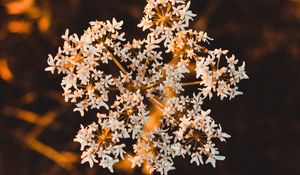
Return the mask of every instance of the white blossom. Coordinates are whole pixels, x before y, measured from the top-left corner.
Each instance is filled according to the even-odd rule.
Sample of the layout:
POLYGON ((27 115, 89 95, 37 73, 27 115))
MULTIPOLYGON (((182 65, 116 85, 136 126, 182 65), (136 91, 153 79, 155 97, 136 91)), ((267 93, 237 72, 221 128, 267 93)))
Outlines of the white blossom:
POLYGON ((82 163, 87 163, 92 167, 96 164, 114 173, 113 165, 128 156, 132 164, 132 167, 145 165, 150 172, 158 172, 165 175, 170 171, 175 169, 173 160, 178 156, 188 159, 197 166, 210 163, 214 168, 217 161, 226 159, 219 152, 216 144, 216 140, 224 142, 231 136, 223 131, 221 125, 213 121, 211 110, 203 107, 204 103, 215 95, 222 100, 227 98, 231 99, 243 93, 238 88, 238 84, 241 80, 249 78, 246 73, 244 61, 239 67, 237 58, 226 49, 207 49, 212 40, 205 31, 196 31, 188 28, 195 15, 189 10, 191 2, 183 0, 147 0, 147 4, 144 9, 144 15, 139 25, 147 34, 145 38, 126 41, 125 33, 121 32, 123 21, 118 21, 114 18, 110 21, 92 21, 82 35, 72 34, 67 29, 62 37, 64 41, 63 46, 59 48, 56 56, 49 55, 47 61, 49 66, 44 70, 63 75, 61 84, 65 100, 75 104, 74 111, 78 111, 83 116, 91 109, 98 111, 96 121, 85 127, 82 124, 74 140, 80 144, 82 163), (129 145, 125 144, 127 139, 134 141, 131 154, 125 151, 129 145), (111 72, 102 68, 106 66, 116 66, 111 72), (155 123, 150 127, 151 122, 155 123))

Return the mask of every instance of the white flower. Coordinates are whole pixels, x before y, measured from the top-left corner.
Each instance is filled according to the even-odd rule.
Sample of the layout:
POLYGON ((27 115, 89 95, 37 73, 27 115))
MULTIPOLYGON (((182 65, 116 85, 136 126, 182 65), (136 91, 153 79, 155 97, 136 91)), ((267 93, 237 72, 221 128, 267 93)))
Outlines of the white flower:
POLYGON ((108 168, 112 174, 114 172, 113 167, 114 164, 118 162, 118 159, 113 159, 112 157, 108 156, 103 156, 101 160, 99 165, 103 167, 104 168, 108 168))
POLYGON ((144 160, 141 158, 143 157, 141 157, 137 155, 138 156, 131 157, 133 156, 129 156, 129 159, 127 160, 131 161, 132 165, 131 164, 131 168, 134 168, 136 166, 141 167, 142 164, 144 160))
POLYGON ((69 29, 66 29, 64 36, 63 34, 62 37, 63 39, 67 41, 69 40, 69 29))
POLYGON ((203 160, 201 154, 195 153, 194 153, 191 155, 192 159, 190 160, 190 164, 191 163, 195 162, 197 165, 198 166, 201 164, 199 163, 203 164, 203 160))
POLYGON ((158 169, 156 170, 159 172, 163 175, 167 175, 168 173, 168 171, 173 170, 176 168, 173 166, 173 162, 170 161, 166 159, 163 159, 161 164, 160 164, 158 169))
POLYGON ((46 68, 45 71, 49 71, 53 74, 54 74, 55 68, 55 62, 52 56, 52 55, 49 54, 48 57, 47 62, 49 66, 49 67, 46 68))
POLYGON ((95 157, 97 157, 93 154, 92 153, 93 150, 91 148, 90 150, 84 151, 81 156, 82 160, 81 159, 81 164, 85 164, 83 163, 88 162, 91 168, 93 167, 94 163, 98 163, 98 159, 97 161, 95 157))
POLYGON ((232 137, 228 134, 224 132, 222 132, 222 128, 220 124, 219 123, 219 128, 217 130, 217 136, 221 141, 222 142, 226 142, 226 139, 224 138, 228 138, 232 137))
POLYGON ((82 152, 87 145, 88 147, 88 139, 92 137, 91 136, 86 130, 83 126, 84 125, 79 126, 82 128, 78 131, 78 133, 74 139, 75 142, 79 142, 81 145, 80 149, 82 152))
POLYGON ((215 169, 216 165, 216 160, 224 160, 225 158, 225 156, 211 156, 213 157, 208 157, 208 158, 205 163, 207 163, 205 164, 211 163, 211 164, 215 169))
POLYGON ((234 55, 228 56, 228 50, 220 49, 209 49, 208 45, 213 39, 209 37, 206 32, 188 29, 190 21, 196 16, 190 10, 191 1, 179 0, 147 0, 143 17, 139 25, 146 33, 145 38, 126 41, 124 37, 126 33, 120 32, 124 21, 118 21, 114 18, 106 21, 92 21, 82 35, 70 34, 68 28, 62 37, 64 41, 63 46, 59 47, 57 55, 49 55, 47 61, 49 66, 45 70, 52 73, 56 72, 63 75, 61 83, 65 100, 75 104, 74 111, 79 111, 81 116, 91 109, 96 110, 97 116, 96 121, 85 127, 82 124, 74 140, 80 144, 82 163, 88 162, 91 168, 96 163, 114 173, 113 165, 120 160, 124 159, 126 152, 125 138, 135 142, 132 146, 133 152, 129 159, 132 163, 132 167, 145 165, 150 172, 158 172, 166 175, 170 171, 175 169, 173 160, 178 156, 190 159, 190 164, 195 162, 197 166, 210 163, 215 168, 216 161, 226 159, 220 155, 214 140, 225 141, 230 135, 222 131, 221 125, 216 123, 211 116, 211 110, 203 107, 215 94, 222 100, 226 98, 230 99, 242 94, 238 87, 239 81, 249 78, 246 73, 244 62, 238 67, 238 60, 234 55))
POLYGON ((245 62, 244 62, 241 64, 243 65, 238 68, 240 79, 248 79, 250 78, 246 75, 245 66, 245 62))
POLYGON ((219 58, 223 55, 226 55, 228 51, 229 50, 223 50, 220 48, 218 49, 216 49, 212 52, 211 53, 217 57, 218 58, 219 58))
POLYGON ((118 145, 114 146, 113 154, 118 157, 122 157, 120 158, 124 159, 124 153, 126 153, 123 149, 125 146, 125 144, 120 144, 122 145, 118 145))
POLYGON ((184 116, 178 120, 182 121, 181 122, 179 126, 180 126, 182 130, 186 130, 186 128, 190 126, 191 123, 190 118, 189 118, 185 116, 184 116))

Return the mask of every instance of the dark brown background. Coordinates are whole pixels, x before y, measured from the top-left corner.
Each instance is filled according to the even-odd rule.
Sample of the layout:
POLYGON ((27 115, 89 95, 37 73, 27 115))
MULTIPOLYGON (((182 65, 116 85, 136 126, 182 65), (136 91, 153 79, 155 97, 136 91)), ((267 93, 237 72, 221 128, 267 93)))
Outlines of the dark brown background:
MULTIPOLYGON (((286 174, 293 175, 300 174, 300 118, 299 106, 300 92, 300 0, 192 0, 192 11, 198 15, 193 23, 192 28, 207 31, 209 35, 216 40, 211 43, 215 47, 228 49, 240 59, 246 62, 247 70, 250 80, 243 81, 239 86, 245 95, 239 96, 231 101, 226 101, 213 100, 210 105, 212 115, 232 137, 226 144, 219 144, 222 154, 226 155, 226 160, 222 162, 217 162, 217 167, 190 165, 188 160, 176 159, 176 169, 169 174, 203 174, 242 175, 262 174, 279 175, 286 174)), ((92 169, 78 163, 79 145, 72 141, 81 122, 86 123, 89 119, 81 118, 79 114, 72 112, 72 105, 62 102, 60 83, 60 77, 51 75, 44 70, 48 53, 55 54, 58 46, 63 42, 59 37, 67 27, 72 32, 80 33, 88 26, 88 22, 95 19, 104 20, 114 17, 125 22, 124 28, 128 38, 140 37, 144 34, 136 26, 142 16, 145 0, 50 0, 36 1, 35 7, 39 9, 42 15, 35 17, 27 13, 9 14, 6 5, 10 0, 1 0, 0 5, 0 59, 7 64, 6 69, 10 70, 12 74, 11 78, 4 75, 0 76, 0 175, 31 175, 40 174, 47 175, 58 174, 109 174, 108 170, 96 166, 92 169), (43 150, 39 151, 39 146, 35 141, 43 144, 43 149, 51 148, 67 159, 67 168, 63 168, 50 158, 42 154, 43 150), (26 21, 30 26, 30 30, 26 32, 17 32, 7 27, 11 22, 19 20, 26 21), (44 29, 38 24, 43 17, 43 12, 47 12, 49 26, 44 29), (53 122, 44 121, 39 119, 51 119, 54 115, 53 122), (33 132, 38 133, 35 138, 33 132)), ((141 174, 141 170, 137 169, 132 174, 141 174)), ((118 170, 115 174, 125 174, 125 171, 118 170)), ((91 114, 86 118, 95 116, 91 114)))

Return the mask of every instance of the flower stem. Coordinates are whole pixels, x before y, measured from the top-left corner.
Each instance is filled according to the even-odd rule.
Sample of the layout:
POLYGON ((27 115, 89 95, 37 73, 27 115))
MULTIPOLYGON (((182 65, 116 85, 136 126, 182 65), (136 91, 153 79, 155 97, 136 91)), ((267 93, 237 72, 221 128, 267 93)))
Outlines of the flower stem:
POLYGON ((149 101, 157 107, 162 111, 164 110, 164 106, 163 103, 156 99, 157 98, 152 97, 148 99, 150 100, 149 101))
POLYGON ((112 60, 116 65, 122 72, 125 76, 126 75, 128 74, 126 70, 125 69, 121 64, 112 53, 108 50, 107 51, 111 56, 112 60))
POLYGON ((182 86, 187 86, 200 85, 201 81, 195 81, 193 82, 188 82, 182 83, 182 86))
POLYGON ((127 73, 127 72, 121 64, 112 53, 109 52, 113 61, 118 67, 122 72, 125 76, 127 73))

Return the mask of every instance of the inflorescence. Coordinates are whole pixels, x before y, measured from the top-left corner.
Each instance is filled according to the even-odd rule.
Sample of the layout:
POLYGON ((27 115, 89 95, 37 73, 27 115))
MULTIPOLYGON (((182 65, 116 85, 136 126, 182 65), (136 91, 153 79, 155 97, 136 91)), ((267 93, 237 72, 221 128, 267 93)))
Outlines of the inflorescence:
POLYGON ((220 155, 215 142, 219 140, 223 142, 230 137, 210 116, 211 110, 204 110, 202 106, 205 99, 211 99, 215 93, 221 99, 227 98, 231 99, 240 94, 237 85, 241 79, 248 79, 245 70, 245 62, 238 66, 238 61, 234 55, 229 55, 227 50, 217 49, 210 50, 207 47, 212 39, 205 32, 188 29, 190 21, 196 16, 189 9, 191 3, 183 0, 147 0, 147 4, 144 10, 144 16, 138 26, 148 34, 144 39, 135 39, 129 42, 124 38, 125 33, 120 31, 124 22, 115 20, 109 21, 92 21, 81 37, 76 34, 69 35, 68 28, 63 36, 64 44, 55 56, 49 55, 47 71, 56 72, 63 75, 61 85, 64 91, 63 95, 65 100, 77 104, 73 111, 79 111, 82 116, 90 109, 99 109, 96 121, 86 127, 82 125, 73 141, 81 143, 82 163, 88 162, 91 167, 96 163, 112 172, 114 164, 124 159, 127 154, 132 163, 132 167, 145 165, 151 173, 155 171, 165 175, 170 170, 175 169, 173 159, 178 156, 190 159, 190 162, 198 165, 210 163, 214 168, 217 160, 222 160, 226 158, 220 155), (153 118, 153 108, 160 113, 156 125, 149 129, 146 124, 153 118), (113 64, 119 71, 108 71, 102 68, 109 64, 113 64), (133 141, 131 152, 125 150, 129 145, 124 144, 127 139, 133 141))

